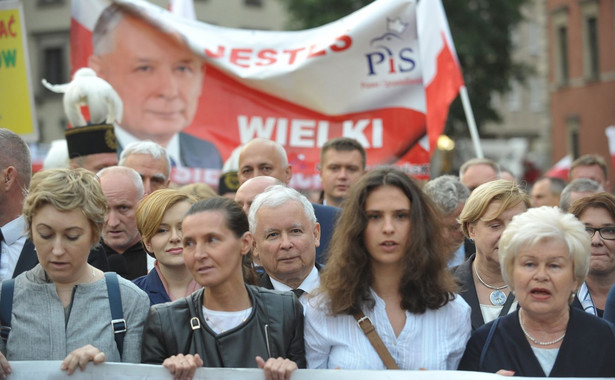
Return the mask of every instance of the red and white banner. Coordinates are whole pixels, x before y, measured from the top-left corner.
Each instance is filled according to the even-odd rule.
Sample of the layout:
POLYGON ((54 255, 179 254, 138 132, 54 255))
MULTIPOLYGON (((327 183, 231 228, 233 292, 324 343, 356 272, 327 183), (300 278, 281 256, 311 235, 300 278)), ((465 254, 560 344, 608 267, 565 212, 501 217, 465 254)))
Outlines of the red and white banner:
MULTIPOLYGON (((193 50, 205 58, 206 68, 198 110, 192 123, 185 132, 214 143, 225 160, 238 145, 260 136, 274 140, 285 146, 292 166, 295 187, 312 188, 319 184, 316 166, 319 160, 319 149, 328 139, 345 136, 357 139, 368 151, 368 166, 395 164, 410 174, 422 178, 428 178, 430 153, 443 130, 450 102, 455 98, 463 81, 445 15, 440 0, 421 1, 418 5, 415 0, 378 0, 348 16, 321 27, 300 31, 259 31, 227 28, 184 19, 142 0, 123 0, 118 2, 134 5, 149 20, 165 29, 181 34, 193 50)), ((109 4, 108 0, 73 0, 71 27, 71 55, 72 71, 86 65, 92 52, 92 30, 102 10, 109 4)), ((182 178, 180 182, 198 180, 210 183, 213 178, 182 178)))

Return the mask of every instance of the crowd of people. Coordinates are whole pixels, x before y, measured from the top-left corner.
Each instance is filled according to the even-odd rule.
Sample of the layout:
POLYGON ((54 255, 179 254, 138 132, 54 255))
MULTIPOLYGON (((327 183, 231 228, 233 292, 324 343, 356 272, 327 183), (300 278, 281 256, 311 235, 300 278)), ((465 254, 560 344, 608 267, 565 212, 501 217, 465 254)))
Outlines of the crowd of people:
POLYGON ((175 379, 191 378, 199 367, 263 368, 266 379, 288 379, 297 368, 470 370, 522 376, 615 377, 615 363, 607 358, 615 349, 615 290, 615 197, 604 190, 608 186, 604 162, 595 156, 574 161, 568 186, 548 179, 538 181, 530 191, 514 180, 501 179, 498 164, 486 159, 473 159, 461 167, 460 176, 446 175, 423 183, 390 166, 365 171, 365 153, 357 143, 341 137, 327 143, 322 168, 328 168, 332 185, 324 187, 321 203, 335 203, 336 207, 311 202, 288 184, 293 174, 283 147, 271 140, 255 139, 239 150, 237 189, 222 196, 173 186, 169 179, 171 161, 164 148, 150 141, 127 145, 117 164, 94 173, 83 168, 46 169, 32 175, 28 146, 10 130, 0 129, 0 167, 4 181, 0 201, 0 277, 3 281, 0 296, 0 378, 10 374, 13 360, 62 360, 61 368, 69 374, 91 362, 132 362, 164 365, 175 379), (561 205, 540 205, 558 199, 561 205), (579 181, 596 187, 578 187, 579 181))

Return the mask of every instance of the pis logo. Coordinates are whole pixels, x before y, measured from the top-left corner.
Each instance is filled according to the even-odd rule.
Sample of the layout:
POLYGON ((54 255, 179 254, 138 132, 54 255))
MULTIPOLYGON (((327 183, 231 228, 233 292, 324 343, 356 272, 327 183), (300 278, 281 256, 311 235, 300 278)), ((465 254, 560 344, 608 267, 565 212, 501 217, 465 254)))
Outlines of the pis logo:
POLYGON ((372 76, 384 73, 392 74, 401 73, 406 73, 413 70, 416 65, 414 57, 414 50, 406 45, 404 47, 402 36, 408 27, 408 23, 404 23, 399 17, 395 19, 387 19, 387 32, 382 35, 371 40, 369 45, 376 50, 365 54, 368 68, 368 75, 372 76))

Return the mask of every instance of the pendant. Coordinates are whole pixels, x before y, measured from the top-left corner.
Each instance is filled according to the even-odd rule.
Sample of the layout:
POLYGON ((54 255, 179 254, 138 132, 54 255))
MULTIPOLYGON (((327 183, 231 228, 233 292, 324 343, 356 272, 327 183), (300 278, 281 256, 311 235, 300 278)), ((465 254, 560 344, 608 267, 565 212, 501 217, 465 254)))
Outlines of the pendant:
POLYGON ((496 290, 490 293, 490 300, 493 305, 497 306, 501 306, 505 304, 507 297, 505 293, 500 290, 496 290))

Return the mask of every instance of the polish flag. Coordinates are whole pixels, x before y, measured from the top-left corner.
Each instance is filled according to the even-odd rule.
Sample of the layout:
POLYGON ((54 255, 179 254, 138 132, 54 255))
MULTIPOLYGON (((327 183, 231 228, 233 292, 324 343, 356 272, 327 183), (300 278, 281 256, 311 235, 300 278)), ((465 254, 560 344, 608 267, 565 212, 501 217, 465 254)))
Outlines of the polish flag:
POLYGON ((614 168, 615 166, 615 126, 610 126, 606 128, 605 132, 608 139, 609 152, 612 160, 613 166, 614 168))
POLYGON ((197 20, 196 16, 193 0, 169 0, 169 6, 168 8, 170 12, 176 15, 192 20, 197 20))
POLYGON ((566 156, 559 160, 550 170, 545 173, 545 177, 552 177, 559 178, 565 181, 568 181, 568 177, 570 168, 572 162, 572 158, 570 155, 566 155, 566 156))
POLYGON ((457 96, 464 81, 445 13, 441 0, 423 0, 417 4, 417 20, 418 38, 420 42, 420 55, 423 68, 423 83, 425 87, 426 105, 426 123, 429 140, 430 152, 434 152, 439 137, 443 132, 450 104, 457 96))

